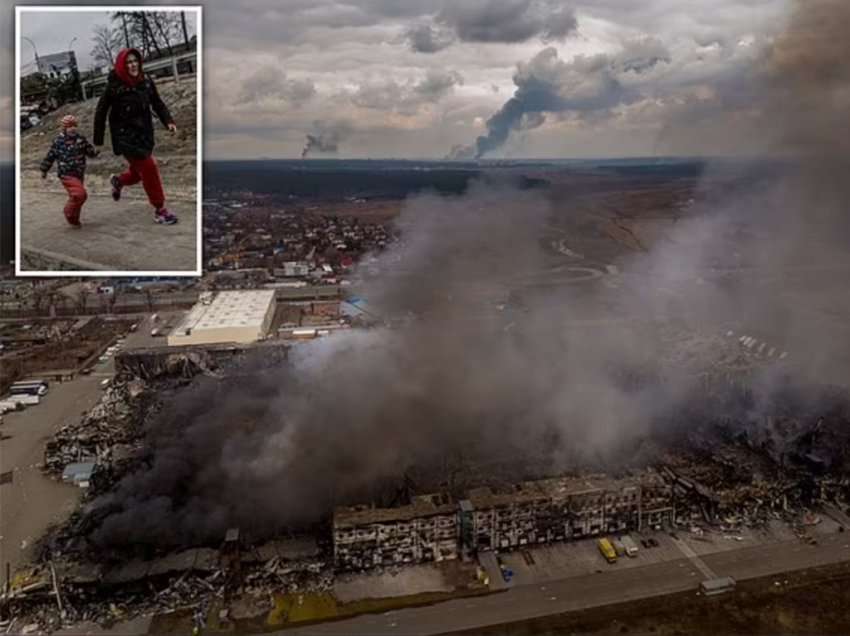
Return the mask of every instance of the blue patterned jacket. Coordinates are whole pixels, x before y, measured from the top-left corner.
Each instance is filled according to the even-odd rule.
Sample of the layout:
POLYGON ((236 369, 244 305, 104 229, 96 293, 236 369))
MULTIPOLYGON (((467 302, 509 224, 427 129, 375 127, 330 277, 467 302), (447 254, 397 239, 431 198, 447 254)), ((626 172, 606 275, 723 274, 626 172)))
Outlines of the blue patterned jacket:
POLYGON ((43 174, 48 173, 54 161, 57 161, 57 172, 60 179, 67 176, 83 180, 86 167, 86 157, 95 157, 98 153, 94 147, 83 135, 77 134, 72 137, 63 132, 56 137, 47 154, 40 164, 40 169, 43 174))

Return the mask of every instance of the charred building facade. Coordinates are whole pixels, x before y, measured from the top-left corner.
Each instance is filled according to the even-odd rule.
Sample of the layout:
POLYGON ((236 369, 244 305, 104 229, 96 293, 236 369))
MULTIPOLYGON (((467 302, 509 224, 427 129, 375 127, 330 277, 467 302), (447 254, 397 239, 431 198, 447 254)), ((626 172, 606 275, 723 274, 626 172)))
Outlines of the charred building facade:
POLYGON ((518 484, 498 493, 487 487, 473 490, 463 504, 461 525, 466 547, 474 551, 511 549, 527 545, 575 539, 611 532, 640 529, 643 521, 641 501, 641 482, 634 480, 623 480, 572 478, 556 478, 518 484))
POLYGON ((334 562, 336 569, 341 571, 443 560, 457 558, 459 550, 459 521, 457 504, 445 495, 434 494, 417 496, 410 505, 394 508, 379 509, 359 506, 355 507, 339 508, 335 511, 333 523, 334 562))
POLYGON ((658 474, 650 473, 635 479, 583 478, 567 477, 525 482, 502 489, 479 488, 469 491, 466 498, 454 504, 446 496, 432 495, 418 497, 408 506, 384 509, 358 507, 337 509, 334 516, 334 559, 337 570, 365 569, 383 565, 415 563, 456 558, 461 551, 509 550, 523 546, 575 539, 603 534, 635 530, 672 523, 674 519, 673 488, 658 474))

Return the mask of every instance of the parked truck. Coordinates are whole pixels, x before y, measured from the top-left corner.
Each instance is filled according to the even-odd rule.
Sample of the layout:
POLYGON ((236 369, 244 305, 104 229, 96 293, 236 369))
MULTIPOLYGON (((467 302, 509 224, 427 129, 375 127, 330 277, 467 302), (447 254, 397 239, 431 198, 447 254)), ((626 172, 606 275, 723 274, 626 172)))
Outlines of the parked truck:
POLYGON ((25 408, 24 403, 17 399, 8 399, 0 401, 0 413, 4 413, 12 411, 22 410, 25 408))
POLYGON ((597 543, 599 551, 608 562, 609 563, 615 563, 617 560, 617 555, 615 550, 613 546, 610 541, 606 538, 600 538, 597 543))
POLYGON ((630 557, 636 557, 639 550, 637 545, 635 541, 628 535, 624 535, 620 539, 625 549, 626 555, 630 557))
POLYGON ((619 538, 611 538, 610 541, 614 549, 617 556, 621 557, 626 555, 626 550, 624 545, 619 538))

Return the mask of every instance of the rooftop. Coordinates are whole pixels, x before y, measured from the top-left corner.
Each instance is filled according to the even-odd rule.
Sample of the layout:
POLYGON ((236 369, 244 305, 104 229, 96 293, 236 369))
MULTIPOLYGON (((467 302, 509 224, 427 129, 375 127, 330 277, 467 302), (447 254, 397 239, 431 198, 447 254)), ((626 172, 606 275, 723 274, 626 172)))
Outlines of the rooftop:
POLYGON ((208 329, 234 328, 245 327, 260 327, 263 323, 270 306, 274 301, 275 294, 274 290, 237 290, 218 292, 209 304, 197 303, 186 315, 173 333, 177 335, 184 335, 188 329, 191 332, 208 329))
POLYGON ((411 504, 394 508, 376 508, 360 506, 350 507, 338 507, 334 513, 334 528, 352 527, 380 523, 388 523, 408 521, 418 518, 442 514, 451 514, 457 510, 457 504, 453 502, 447 496, 433 495, 424 495, 415 498, 411 504))

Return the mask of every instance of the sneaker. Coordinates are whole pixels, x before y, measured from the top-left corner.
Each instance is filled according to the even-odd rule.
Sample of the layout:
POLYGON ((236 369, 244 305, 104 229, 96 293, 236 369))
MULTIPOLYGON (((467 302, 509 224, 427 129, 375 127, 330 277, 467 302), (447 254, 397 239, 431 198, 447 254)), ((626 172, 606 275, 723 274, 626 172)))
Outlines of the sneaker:
POLYGON ((176 224, 178 221, 177 217, 173 214, 166 208, 161 208, 156 211, 154 219, 156 223, 169 225, 176 224))
POLYGON ((115 202, 119 201, 121 197, 121 191, 123 187, 117 175, 112 174, 110 178, 110 182, 112 189, 112 197, 115 202))

